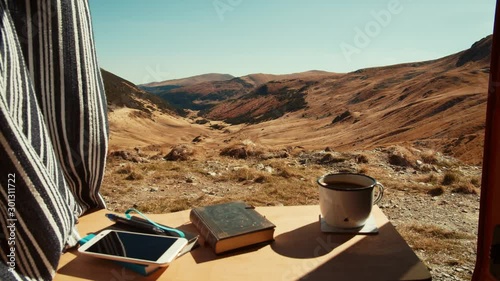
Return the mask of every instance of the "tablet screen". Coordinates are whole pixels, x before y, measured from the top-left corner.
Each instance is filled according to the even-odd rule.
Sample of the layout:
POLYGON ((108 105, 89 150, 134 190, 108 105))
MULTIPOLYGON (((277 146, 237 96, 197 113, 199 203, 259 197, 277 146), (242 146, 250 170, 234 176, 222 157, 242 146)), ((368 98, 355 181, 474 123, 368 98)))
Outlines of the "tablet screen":
POLYGON ((175 238, 163 236, 152 236, 133 233, 117 232, 110 232, 86 250, 88 252, 138 259, 152 261, 156 261, 178 240, 175 238))

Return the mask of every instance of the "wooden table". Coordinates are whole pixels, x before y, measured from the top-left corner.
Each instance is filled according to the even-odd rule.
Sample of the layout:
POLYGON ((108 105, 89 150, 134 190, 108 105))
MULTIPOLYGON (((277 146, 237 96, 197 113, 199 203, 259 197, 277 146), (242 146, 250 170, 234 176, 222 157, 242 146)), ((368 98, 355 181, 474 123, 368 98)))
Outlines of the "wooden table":
MULTIPOLYGON (((125 269, 111 261, 81 255, 75 250, 63 254, 54 280, 104 280, 108 281, 159 280, 332 280, 432 280, 428 270, 376 205, 372 211, 380 232, 374 235, 326 234, 321 232, 318 218, 319 206, 291 206, 289 207, 257 207, 256 209, 276 225, 275 241, 270 244, 226 255, 216 256, 211 249, 202 245, 191 252, 175 260, 168 268, 160 270, 147 277, 125 269)), ((102 210, 80 218, 78 226, 81 236, 98 231, 112 224, 103 214, 110 211, 102 210)), ((182 211, 177 213, 150 215, 151 219, 170 226, 182 226, 189 230, 196 231, 189 222, 189 211, 182 211)))

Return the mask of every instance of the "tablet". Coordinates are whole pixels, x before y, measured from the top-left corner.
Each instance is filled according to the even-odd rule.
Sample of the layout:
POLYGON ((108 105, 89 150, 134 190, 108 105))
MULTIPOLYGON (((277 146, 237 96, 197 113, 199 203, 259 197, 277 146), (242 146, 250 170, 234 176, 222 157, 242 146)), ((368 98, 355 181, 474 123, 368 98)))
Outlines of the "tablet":
POLYGON ((186 245, 188 241, 184 238, 140 233, 114 230, 104 230, 98 234, 78 249, 80 253, 102 258, 132 263, 148 265, 152 264, 160 266, 167 266, 172 260, 176 258, 179 253, 186 245))

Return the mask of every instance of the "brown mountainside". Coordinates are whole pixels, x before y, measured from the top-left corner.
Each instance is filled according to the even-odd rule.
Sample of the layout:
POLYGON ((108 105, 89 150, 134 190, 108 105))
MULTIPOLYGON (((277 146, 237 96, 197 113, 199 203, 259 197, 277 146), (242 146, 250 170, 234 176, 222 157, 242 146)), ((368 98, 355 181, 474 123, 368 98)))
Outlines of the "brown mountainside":
POLYGON ((340 149, 356 149, 403 142, 419 143, 440 150, 469 162, 478 163, 482 156, 482 147, 489 72, 489 55, 491 47, 491 37, 486 37, 467 50, 438 60, 365 69, 346 74, 334 74, 327 76, 274 81, 266 83, 254 91, 238 99, 229 100, 216 106, 204 115, 209 119, 223 120, 235 124, 243 123, 250 124, 269 121, 258 125, 245 127, 241 134, 257 135, 261 142, 270 144, 291 145, 331 146, 340 149))
POLYGON ((313 70, 305 72, 279 75, 258 73, 230 79, 206 81, 199 83, 192 83, 184 85, 173 84, 176 80, 172 80, 139 86, 143 89, 155 94, 166 100, 177 107, 185 109, 209 111, 213 107, 226 100, 231 99, 236 99, 253 91, 258 87, 268 82, 278 80, 299 78, 306 77, 320 77, 326 75, 330 75, 333 73, 322 71, 313 70))
POLYGON ((101 69, 101 73, 106 93, 108 111, 113 112, 115 109, 125 107, 135 109, 142 113, 150 116, 153 111, 158 111, 171 114, 180 115, 184 115, 184 110, 175 108, 166 101, 157 96, 138 88, 135 84, 103 69, 101 69))
POLYGON ((245 76, 239 77, 243 80, 257 87, 265 83, 276 80, 293 79, 313 76, 318 77, 324 75, 330 75, 333 73, 329 72, 316 70, 312 70, 310 71, 302 72, 298 73, 286 74, 277 75, 273 74, 265 74, 261 73, 251 74, 245 76))
MULTIPOLYGON (((152 120, 126 119, 132 113, 115 114, 111 128, 118 140, 117 147, 139 146, 153 144, 167 146, 190 142, 196 135, 202 135, 207 141, 197 144, 206 149, 220 148, 222 144, 249 139, 256 143, 275 148, 301 146, 311 149, 322 149, 326 147, 342 151, 349 151, 398 144, 430 148, 473 164, 479 164, 482 158, 482 151, 489 70, 489 55, 491 47, 491 35, 472 45, 471 49, 436 60, 365 69, 343 74, 320 72, 316 71, 275 77, 263 74, 254 74, 225 81, 205 82, 177 88, 166 94, 177 97, 179 104, 186 103, 197 106, 201 117, 221 123, 225 130, 214 130, 212 122, 204 125, 196 124, 195 119, 187 119, 171 114, 153 114, 152 120)), ((148 106, 155 106, 153 101, 148 106)))

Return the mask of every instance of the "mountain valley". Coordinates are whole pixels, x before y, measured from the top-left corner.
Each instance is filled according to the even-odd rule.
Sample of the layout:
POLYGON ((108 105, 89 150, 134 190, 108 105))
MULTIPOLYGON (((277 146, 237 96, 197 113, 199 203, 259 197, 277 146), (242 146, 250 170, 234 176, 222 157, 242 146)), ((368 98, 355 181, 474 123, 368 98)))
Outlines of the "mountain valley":
POLYGON ((172 212, 220 202, 243 200, 258 206, 318 204, 318 194, 315 179, 328 172, 357 172, 373 176, 387 188, 380 207, 418 255, 430 269, 434 280, 470 280, 475 261, 485 117, 488 89, 491 36, 474 43, 470 49, 435 60, 364 69, 348 73, 313 71, 285 75, 253 74, 241 77, 215 73, 188 78, 156 82, 138 86, 104 70, 103 78, 107 93, 110 136, 107 170, 101 191, 110 209, 121 212, 131 206, 148 213, 172 212))

